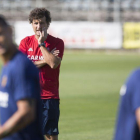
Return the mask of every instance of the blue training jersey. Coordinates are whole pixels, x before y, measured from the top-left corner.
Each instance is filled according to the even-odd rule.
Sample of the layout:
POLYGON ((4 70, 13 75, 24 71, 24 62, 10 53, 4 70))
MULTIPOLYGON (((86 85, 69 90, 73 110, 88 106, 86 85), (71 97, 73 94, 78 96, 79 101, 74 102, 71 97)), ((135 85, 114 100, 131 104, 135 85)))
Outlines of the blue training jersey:
POLYGON ((116 130, 114 138, 114 140, 140 140, 140 135, 138 127, 136 120, 136 118, 135 113, 136 109, 140 107, 140 67, 133 72, 132 73, 126 82, 125 85, 123 85, 120 91, 121 98, 120 99, 120 103, 118 115, 118 118, 116 126, 116 130))
POLYGON ((23 129, 3 139, 4 140, 44 140, 41 129, 41 115, 40 94, 39 75, 38 69, 34 66, 34 65, 25 55, 18 51, 13 57, 7 64, 3 66, 1 73, 0 82, 0 121, 2 126, 17 110, 17 101, 21 100, 22 99, 35 99, 37 103, 36 108, 36 118, 33 122, 23 129))

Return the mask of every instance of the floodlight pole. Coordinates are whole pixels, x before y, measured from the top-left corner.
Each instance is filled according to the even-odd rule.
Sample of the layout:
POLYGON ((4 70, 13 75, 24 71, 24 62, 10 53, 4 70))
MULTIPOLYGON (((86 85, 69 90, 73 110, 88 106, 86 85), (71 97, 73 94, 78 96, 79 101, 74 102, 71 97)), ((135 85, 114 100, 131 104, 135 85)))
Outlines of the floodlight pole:
POLYGON ((121 0, 114 0, 114 22, 121 22, 121 15, 120 10, 121 6, 120 8, 121 4, 121 0))

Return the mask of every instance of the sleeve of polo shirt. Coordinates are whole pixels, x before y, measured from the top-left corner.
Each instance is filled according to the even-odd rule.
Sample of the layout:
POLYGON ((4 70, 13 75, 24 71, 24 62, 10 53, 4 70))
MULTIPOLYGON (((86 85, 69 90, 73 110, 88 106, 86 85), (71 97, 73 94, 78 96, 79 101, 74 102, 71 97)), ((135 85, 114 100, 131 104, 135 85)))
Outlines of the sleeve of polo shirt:
POLYGON ((63 40, 60 39, 57 45, 56 46, 56 50, 59 50, 60 54, 59 52, 58 57, 60 57, 62 59, 63 58, 64 50, 64 44, 63 40))

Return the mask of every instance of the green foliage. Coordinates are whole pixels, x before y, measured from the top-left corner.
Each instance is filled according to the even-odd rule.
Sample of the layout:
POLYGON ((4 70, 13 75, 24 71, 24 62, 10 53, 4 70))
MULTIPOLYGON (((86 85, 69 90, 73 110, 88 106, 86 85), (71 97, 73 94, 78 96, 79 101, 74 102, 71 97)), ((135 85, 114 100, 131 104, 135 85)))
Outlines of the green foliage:
POLYGON ((121 86, 125 81, 130 72, 136 67, 140 66, 140 56, 137 54, 129 54, 124 53, 120 54, 114 53, 108 53, 102 52, 100 53, 92 51, 93 52, 79 51, 66 51, 62 62, 60 74, 60 109, 61 107, 60 116, 59 127, 60 131, 59 138, 61 140, 70 140, 74 139, 79 140, 111 140, 113 137, 114 130, 117 112, 118 103, 119 99, 119 91, 121 86))

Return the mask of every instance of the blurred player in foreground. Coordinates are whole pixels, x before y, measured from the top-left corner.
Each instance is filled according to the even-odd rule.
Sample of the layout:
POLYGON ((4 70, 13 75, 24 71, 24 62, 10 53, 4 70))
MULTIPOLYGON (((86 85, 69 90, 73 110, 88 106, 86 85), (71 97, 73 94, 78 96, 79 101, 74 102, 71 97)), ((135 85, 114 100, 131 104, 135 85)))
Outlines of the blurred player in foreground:
POLYGON ((140 140, 140 68, 134 70, 126 82, 122 87, 120 91, 120 95, 121 95, 118 118, 116 126, 116 130, 114 138, 114 140, 140 140))
POLYGON ((17 46, 13 43, 12 36, 12 31, 10 27, 2 16, 0 16, 0 57, 3 63, 3 66, 0 79, 0 123, 1 121, 0 130, 0 139, 7 140, 44 140, 44 139, 41 132, 41 128, 40 124, 41 116, 39 112, 41 106, 40 105, 40 95, 39 76, 37 68, 34 65, 26 56, 19 51, 17 50, 17 46))
POLYGON ((47 9, 43 8, 34 8, 30 13, 29 17, 29 21, 31 24, 34 31, 35 35, 29 36, 24 38, 21 42, 19 46, 19 48, 23 53, 27 55, 29 59, 31 59, 34 63, 39 69, 40 73, 41 96, 42 101, 43 113, 43 132, 47 139, 50 140, 58 140, 58 136, 59 132, 58 130, 59 112, 59 74, 61 61, 63 56, 64 48, 64 44, 62 40, 58 38, 56 38, 48 34, 47 31, 51 21, 50 13, 47 9))

